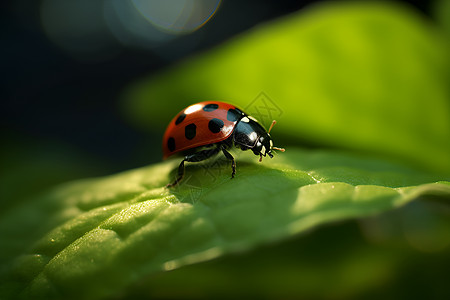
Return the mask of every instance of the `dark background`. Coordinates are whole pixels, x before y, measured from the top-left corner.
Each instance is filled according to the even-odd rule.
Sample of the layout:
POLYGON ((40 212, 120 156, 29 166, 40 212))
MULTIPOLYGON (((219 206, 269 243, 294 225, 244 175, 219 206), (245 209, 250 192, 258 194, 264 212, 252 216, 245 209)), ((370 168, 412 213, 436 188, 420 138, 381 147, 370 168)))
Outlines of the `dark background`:
MULTIPOLYGON (((181 36, 154 49, 147 49, 143 47, 122 45, 118 42, 113 45, 114 53, 103 56, 76 58, 52 42, 42 29, 40 13, 41 1, 30 0, 2 1, 1 8, 2 47, 1 64, 2 68, 1 89, 1 155, 3 184, 12 183, 19 175, 23 183, 43 186, 77 178, 105 175, 159 161, 162 157, 149 154, 151 148, 160 148, 160 142, 163 132, 143 132, 131 125, 121 113, 120 102, 121 91, 134 81, 159 71, 193 54, 207 50, 258 24, 295 11, 319 1, 224 1, 210 21, 194 33, 181 36), (161 54, 170 50, 171 56, 161 54)), ((430 16, 432 1, 403 1, 423 12, 424 16, 430 16)), ((10 186, 3 189, 14 188, 10 186)))

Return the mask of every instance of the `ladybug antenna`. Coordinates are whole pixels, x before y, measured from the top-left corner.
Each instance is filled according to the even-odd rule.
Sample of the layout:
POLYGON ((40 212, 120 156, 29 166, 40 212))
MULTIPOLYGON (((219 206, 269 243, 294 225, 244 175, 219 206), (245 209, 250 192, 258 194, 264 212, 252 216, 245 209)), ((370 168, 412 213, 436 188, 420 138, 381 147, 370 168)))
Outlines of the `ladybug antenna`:
MULTIPOLYGON (((276 147, 272 146, 271 149, 272 150, 277 150, 283 152, 285 152, 285 149, 283 148, 276 147)), ((276 124, 276 120, 273 120, 272 123, 269 128, 268 133, 270 133, 270 132, 275 124, 276 124)))
POLYGON ((276 147, 272 147, 272 150, 277 150, 283 152, 285 152, 285 149, 283 148, 276 147))
POLYGON ((270 133, 270 132, 275 124, 276 124, 276 120, 273 120, 272 123, 269 128, 268 133, 270 133))

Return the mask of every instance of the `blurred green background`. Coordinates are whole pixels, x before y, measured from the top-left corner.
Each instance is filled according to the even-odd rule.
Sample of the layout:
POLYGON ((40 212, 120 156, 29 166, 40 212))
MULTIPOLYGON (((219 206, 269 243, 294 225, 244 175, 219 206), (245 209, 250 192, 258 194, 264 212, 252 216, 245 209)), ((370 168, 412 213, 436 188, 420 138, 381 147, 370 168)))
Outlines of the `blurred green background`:
MULTIPOLYGON (((268 126, 274 117, 278 122, 272 133, 277 146, 340 149, 377 156, 450 179, 450 6, 448 1, 357 1, 246 1, 242 3, 227 1, 198 1, 198 6, 186 6, 190 11, 185 17, 177 2, 168 2, 162 7, 149 1, 42 1, 21 0, 3 2, 2 90, 0 208, 4 215, 15 205, 55 184, 74 179, 105 175, 161 161, 160 141, 169 120, 184 107, 195 102, 214 99, 236 103, 268 126), (184 16, 181 23, 172 22, 174 17, 184 16)), ((380 218, 325 228, 305 238, 263 249, 258 252, 189 267, 152 278, 153 285, 133 287, 123 298, 149 294, 158 297, 206 297, 220 293, 230 297, 236 291, 272 298, 293 293, 308 298, 341 298, 392 293, 393 297, 421 295, 445 296, 445 273, 442 266, 449 266, 448 245, 440 243, 440 230, 448 225, 448 206, 421 203, 380 218), (169 289, 174 282, 178 284, 180 295, 169 289), (417 283, 414 289, 407 291, 411 282, 417 283), (194 282, 192 273, 203 280, 194 282), (427 235, 431 241, 419 242, 427 235), (373 278, 362 276, 369 272, 373 278)))

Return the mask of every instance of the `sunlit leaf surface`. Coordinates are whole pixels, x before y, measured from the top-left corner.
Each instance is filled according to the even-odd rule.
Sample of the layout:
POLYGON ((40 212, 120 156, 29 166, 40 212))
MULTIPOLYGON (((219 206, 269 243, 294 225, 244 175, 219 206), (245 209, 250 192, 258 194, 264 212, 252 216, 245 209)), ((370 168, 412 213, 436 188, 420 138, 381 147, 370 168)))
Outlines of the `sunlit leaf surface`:
POLYGON ((236 178, 230 180, 230 168, 225 158, 203 164, 188 164, 186 181, 174 189, 168 190, 163 186, 172 180, 178 161, 170 161, 108 177, 67 184, 12 211, 1 219, 2 267, 8 279, 2 286, 3 291, 29 296, 58 296, 94 299, 113 294, 155 272, 175 269, 181 266, 207 260, 238 251, 253 249, 255 246, 295 235, 315 226, 333 221, 368 216, 399 207, 419 197, 433 196, 450 197, 450 186, 448 182, 436 183, 437 177, 421 173, 408 168, 374 159, 335 152, 309 151, 290 148, 287 152, 259 163, 252 153, 237 153, 238 167, 236 178))

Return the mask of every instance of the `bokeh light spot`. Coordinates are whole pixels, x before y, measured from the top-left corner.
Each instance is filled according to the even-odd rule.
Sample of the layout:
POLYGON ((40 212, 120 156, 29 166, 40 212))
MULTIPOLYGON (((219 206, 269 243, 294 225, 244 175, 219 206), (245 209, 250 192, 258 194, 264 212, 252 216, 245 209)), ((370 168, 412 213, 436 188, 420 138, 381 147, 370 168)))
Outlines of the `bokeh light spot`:
POLYGON ((154 48, 171 40, 175 37, 157 29, 141 15, 130 1, 114 0, 104 2, 103 15, 108 27, 111 32, 120 43, 126 46, 145 48, 154 48))
POLYGON ((221 0, 168 0, 164 1, 154 0, 132 0, 132 2, 136 8, 146 19, 160 30, 174 34, 183 34, 192 32, 198 29, 208 22, 217 10, 220 4, 221 0))

